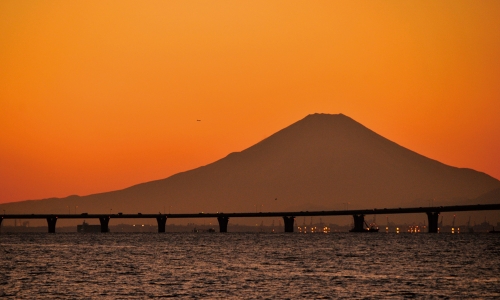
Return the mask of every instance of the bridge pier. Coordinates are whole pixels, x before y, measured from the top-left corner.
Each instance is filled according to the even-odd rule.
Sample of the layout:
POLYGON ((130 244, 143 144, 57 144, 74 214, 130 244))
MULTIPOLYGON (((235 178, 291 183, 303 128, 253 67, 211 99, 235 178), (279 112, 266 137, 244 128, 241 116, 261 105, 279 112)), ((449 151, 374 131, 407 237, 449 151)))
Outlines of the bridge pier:
POLYGON ((55 233, 55 229, 57 220, 57 217, 48 217, 46 218, 48 225, 48 232, 51 233, 55 233))
POLYGON ((353 215, 354 223, 354 227, 349 231, 352 232, 365 232, 364 223, 365 223, 364 218, 365 215, 361 214, 357 214, 359 215, 353 215))
POLYGON ((156 217, 156 218, 158 225, 158 232, 160 233, 164 233, 166 230, 166 225, 167 217, 166 215, 162 215, 158 217, 156 217))
POLYGON ((219 224, 220 232, 227 232, 227 227, 229 219, 229 217, 225 217, 221 216, 217 218, 219 224))
POLYGON ((428 217, 428 232, 431 233, 437 233, 438 231, 438 221, 440 212, 426 212, 426 213, 428 217))
POLYGON ((293 233, 294 231, 294 223, 295 217, 293 216, 283 216, 284 224, 284 226, 285 232, 289 232, 293 233))
POLYGON ((99 219, 101 226, 101 232, 109 232, 108 224, 109 224, 110 217, 109 216, 105 216, 103 217, 99 217, 99 219))

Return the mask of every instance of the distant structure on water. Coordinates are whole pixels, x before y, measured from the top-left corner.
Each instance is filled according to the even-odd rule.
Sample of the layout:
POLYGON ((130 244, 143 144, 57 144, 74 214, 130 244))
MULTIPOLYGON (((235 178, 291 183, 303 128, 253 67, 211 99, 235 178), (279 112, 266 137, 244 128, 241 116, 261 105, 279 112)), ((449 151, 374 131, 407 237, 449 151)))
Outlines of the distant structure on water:
POLYGON ((77 232, 87 233, 90 232, 101 232, 101 225, 90 225, 87 223, 86 223, 84 219, 83 224, 79 225, 77 225, 77 232))

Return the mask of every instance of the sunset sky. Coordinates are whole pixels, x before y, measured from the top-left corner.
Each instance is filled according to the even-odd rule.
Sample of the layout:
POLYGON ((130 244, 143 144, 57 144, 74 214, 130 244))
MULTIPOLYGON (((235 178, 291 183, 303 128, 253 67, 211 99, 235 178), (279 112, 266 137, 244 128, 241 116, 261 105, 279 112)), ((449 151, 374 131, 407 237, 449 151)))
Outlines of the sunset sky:
POLYGON ((183 1, 4 1, 0 1, 0 203, 72 195, 83 195, 120 189, 142 182, 159 179, 209 163, 250 146, 311 113, 343 113, 385 137, 409 149, 452 166, 472 168, 500 179, 500 1, 183 1))

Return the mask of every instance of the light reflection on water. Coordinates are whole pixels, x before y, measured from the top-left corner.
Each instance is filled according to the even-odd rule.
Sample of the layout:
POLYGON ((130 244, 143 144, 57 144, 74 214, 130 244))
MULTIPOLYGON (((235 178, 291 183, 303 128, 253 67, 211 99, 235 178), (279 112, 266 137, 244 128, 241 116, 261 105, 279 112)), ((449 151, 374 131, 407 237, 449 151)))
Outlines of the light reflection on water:
POLYGON ((0 234, 0 297, 16 299, 51 298, 71 299, 86 298, 130 298, 135 299, 169 297, 200 298, 275 298, 279 299, 390 298, 500 298, 500 235, 488 234, 358 234, 354 233, 322 234, 186 233, 139 234, 129 233, 85 234, 60 233, 51 234, 0 234))

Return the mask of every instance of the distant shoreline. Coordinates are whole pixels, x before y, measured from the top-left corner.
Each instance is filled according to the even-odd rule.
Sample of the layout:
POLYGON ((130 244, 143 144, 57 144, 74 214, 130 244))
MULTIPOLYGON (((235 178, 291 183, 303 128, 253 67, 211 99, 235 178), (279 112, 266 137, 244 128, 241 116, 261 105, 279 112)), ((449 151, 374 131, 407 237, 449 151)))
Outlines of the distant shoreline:
MULTIPOLYGON (((228 232, 249 233, 281 233, 285 231, 283 226, 256 225, 257 226, 233 224, 228 226, 228 232)), ((130 224, 117 224, 109 227, 111 233, 149 233, 158 233, 157 225, 145 224, 132 225, 130 224)), ((171 224, 166 226, 166 233, 188 233, 196 230, 201 233, 213 229, 217 232, 220 230, 218 224, 209 225, 197 224, 179 225, 171 224)), ((0 228, 0 233, 47 233, 47 226, 35 226, 31 227, 23 226, 5 226, 3 224, 0 228)), ((398 227, 400 233, 405 233, 410 232, 417 227, 421 228, 421 233, 427 233, 427 229, 424 229, 423 224, 395 224, 391 223, 388 227, 387 233, 396 233, 398 227)), ((487 222, 470 227, 474 233, 488 233, 493 227, 500 228, 500 221, 496 224, 491 224, 487 222)), ((346 225, 328 224, 331 233, 339 233, 348 232, 353 227, 350 225, 346 225)), ((57 233, 77 233, 77 226, 64 226, 55 228, 57 233)), ((444 225, 440 230, 441 233, 452 233, 452 225, 444 225)), ((454 227, 460 229, 459 233, 471 233, 466 224, 454 227)), ((387 226, 379 225, 380 230, 379 233, 386 233, 387 226)), ((322 224, 313 224, 312 226, 320 227, 322 224)), ((303 224, 296 224, 296 227, 303 227, 303 224)), ((307 229, 311 227, 311 225, 306 224, 307 229)), ((300 233, 300 230, 295 230, 295 233, 300 233)))

